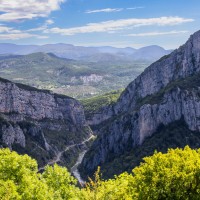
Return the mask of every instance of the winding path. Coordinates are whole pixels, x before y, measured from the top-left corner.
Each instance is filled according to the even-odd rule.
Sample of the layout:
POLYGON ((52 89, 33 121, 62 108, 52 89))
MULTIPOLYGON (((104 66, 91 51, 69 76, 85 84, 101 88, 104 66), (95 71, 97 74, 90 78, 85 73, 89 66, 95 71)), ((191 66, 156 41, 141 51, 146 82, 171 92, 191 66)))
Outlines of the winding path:
MULTIPOLYGON (((94 135, 91 135, 91 136, 80 143, 75 144, 66 146, 66 148, 62 151, 58 152, 55 157, 55 158, 51 159, 53 160, 48 161, 48 163, 44 166, 39 168, 38 171, 44 170, 45 166, 48 165, 52 165, 60 161, 63 154, 64 153, 72 148, 76 147, 77 146, 82 145, 94 138, 94 135)), ((71 171, 78 180, 80 183, 84 183, 84 182, 81 178, 77 168, 79 167, 77 166, 81 163, 84 156, 84 155, 87 151, 86 150, 80 153, 78 158, 75 164, 71 169, 71 171)))

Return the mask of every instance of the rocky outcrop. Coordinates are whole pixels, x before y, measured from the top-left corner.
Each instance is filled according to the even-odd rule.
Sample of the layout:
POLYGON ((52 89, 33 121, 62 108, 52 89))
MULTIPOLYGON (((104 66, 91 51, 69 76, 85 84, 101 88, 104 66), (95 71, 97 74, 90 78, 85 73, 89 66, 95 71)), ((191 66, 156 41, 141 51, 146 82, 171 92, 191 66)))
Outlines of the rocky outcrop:
POLYGON ((93 116, 89 121, 91 125, 95 124, 99 124, 114 115, 118 115, 122 113, 126 112, 131 109, 134 109, 137 103, 140 99, 157 92, 161 89, 167 86, 170 82, 183 78, 187 77, 196 73, 200 71, 200 30, 190 37, 186 44, 182 46, 178 49, 174 51, 169 55, 164 56, 159 60, 151 65, 139 76, 132 82, 128 86, 121 96, 116 104, 105 108, 98 113, 93 116))
POLYGON ((81 104, 74 99, 63 95, 54 94, 51 92, 30 87, 25 85, 13 83, 4 79, 0 79, 0 133, 1 141, 0 139, 1 146, 16 150, 20 153, 27 153, 38 160, 40 166, 48 162, 48 160, 53 158, 57 152, 64 149, 64 146, 75 143, 80 143, 85 138, 89 137, 91 132, 85 120, 84 112, 81 104))
POLYGON ((155 133, 158 128, 161 124, 166 125, 177 120, 183 118, 190 130, 200 131, 200 77, 200 30, 190 37, 187 43, 167 56, 165 56, 150 66, 138 77, 130 84, 122 94, 116 104, 102 109, 99 113, 95 114, 88 122, 92 125, 97 125, 100 127, 98 139, 94 143, 90 151, 86 154, 81 166, 84 170, 85 173, 90 174, 94 172, 98 165, 102 165, 107 162, 111 162, 118 156, 123 155, 123 153, 140 145, 144 142, 145 139, 155 133))
POLYGON ((12 149, 12 145, 15 143, 19 144, 19 145, 23 147, 27 146, 25 144, 25 138, 24 134, 22 130, 18 125, 14 126, 13 126, 10 124, 7 128, 6 125, 2 126, 2 142, 6 144, 10 149, 12 149))

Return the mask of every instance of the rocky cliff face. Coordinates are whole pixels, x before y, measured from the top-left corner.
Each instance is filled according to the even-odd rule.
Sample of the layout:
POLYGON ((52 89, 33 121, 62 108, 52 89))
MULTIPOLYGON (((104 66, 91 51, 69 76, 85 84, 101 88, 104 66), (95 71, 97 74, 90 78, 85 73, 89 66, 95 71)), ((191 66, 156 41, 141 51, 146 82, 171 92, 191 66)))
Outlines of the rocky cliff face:
POLYGON ((99 131, 99 137, 94 143, 90 151, 86 154, 82 164, 83 171, 88 174, 91 174, 96 169, 98 165, 104 165, 104 163, 111 162, 118 156, 122 155, 131 149, 135 148, 143 143, 145 139, 155 133, 158 128, 161 124, 166 125, 183 118, 189 129, 195 131, 200 131, 200 58, 200 30, 190 37, 187 43, 167 56, 165 56, 150 66, 126 88, 115 105, 107 107, 103 109, 89 120, 90 125, 97 125, 101 127, 99 131))
MULTIPOLYGON (((85 120, 83 108, 79 102, 69 97, 61 95, 54 94, 48 91, 40 90, 20 84, 15 84, 4 79, 0 79, 0 142, 1 146, 16 150, 20 153, 27 153, 38 160, 39 165, 44 165, 51 159, 53 159, 57 152, 63 150, 67 145, 79 143, 85 138, 90 136, 91 132, 85 120)), ((70 158, 67 162, 63 157, 63 164, 70 164, 70 158)))

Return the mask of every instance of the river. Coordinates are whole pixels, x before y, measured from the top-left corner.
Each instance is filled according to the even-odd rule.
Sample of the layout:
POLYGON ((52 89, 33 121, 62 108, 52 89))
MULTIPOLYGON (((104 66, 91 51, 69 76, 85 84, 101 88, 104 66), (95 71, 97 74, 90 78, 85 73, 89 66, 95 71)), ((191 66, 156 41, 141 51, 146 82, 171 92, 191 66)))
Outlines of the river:
MULTIPOLYGON (((64 150, 59 152, 57 152, 56 156, 51 160, 48 161, 47 165, 52 165, 59 162, 64 152, 65 152, 77 146, 82 145, 91 140, 94 139, 94 135, 89 135, 91 136, 80 143, 66 146, 64 150)), ((71 168, 71 172, 79 182, 82 186, 85 182, 84 179, 83 181, 78 170, 78 167, 82 161, 84 156, 87 151, 88 150, 83 150, 85 151, 82 151, 79 155, 77 160, 74 166, 71 168)), ((42 167, 40 167, 38 171, 40 172, 40 171, 44 170, 44 169, 46 165, 42 167)))
POLYGON ((87 151, 86 149, 85 151, 84 151, 80 153, 76 163, 75 164, 71 169, 71 172, 75 177, 81 185, 84 185, 85 181, 82 179, 78 170, 78 167, 81 163, 85 154, 87 151))

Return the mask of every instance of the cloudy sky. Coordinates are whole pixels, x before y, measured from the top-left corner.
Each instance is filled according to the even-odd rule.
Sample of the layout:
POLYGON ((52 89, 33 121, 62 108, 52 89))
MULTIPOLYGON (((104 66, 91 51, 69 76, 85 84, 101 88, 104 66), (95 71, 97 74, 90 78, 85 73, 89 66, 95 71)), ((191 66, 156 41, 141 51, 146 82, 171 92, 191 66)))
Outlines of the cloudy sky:
POLYGON ((169 49, 176 48, 185 42, 192 33, 200 29, 200 0, 25 0, 0 0, 0 43, 33 44, 62 43, 66 43, 85 46, 107 46, 126 47, 128 46, 137 48, 149 45, 159 45, 169 49))

